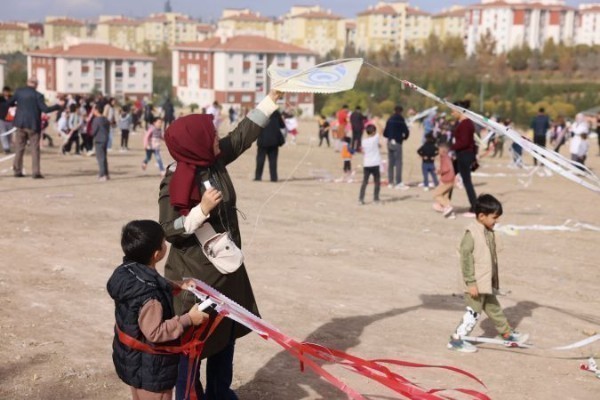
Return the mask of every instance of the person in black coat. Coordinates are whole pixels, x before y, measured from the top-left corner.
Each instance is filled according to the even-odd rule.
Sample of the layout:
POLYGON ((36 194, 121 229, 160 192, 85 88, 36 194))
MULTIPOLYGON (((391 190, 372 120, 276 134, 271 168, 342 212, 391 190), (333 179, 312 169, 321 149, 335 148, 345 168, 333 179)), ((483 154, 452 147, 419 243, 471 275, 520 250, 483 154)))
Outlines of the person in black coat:
POLYGON ((59 102, 59 104, 49 107, 45 103, 43 95, 37 91, 38 80, 34 77, 28 79, 26 87, 19 88, 9 101, 9 106, 17 106, 14 122, 14 125, 17 129, 15 143, 16 141, 15 157, 13 167, 14 177, 24 177, 22 170, 23 164, 23 158, 27 142, 30 143, 32 155, 32 177, 35 179, 43 178, 40 171, 40 151, 41 113, 49 113, 58 110, 64 105, 64 101, 59 102))
POLYGON ((277 173, 277 168, 278 148, 285 143, 285 139, 282 134, 281 130, 285 128, 285 124, 281 114, 277 109, 271 116, 268 124, 262 131, 257 140, 257 151, 255 181, 261 181, 266 156, 268 157, 271 182, 277 182, 278 178, 277 173))
POLYGON ((166 130, 171 123, 175 120, 175 111, 173 103, 172 103, 170 98, 167 98, 164 104, 163 103, 164 121, 164 129, 166 130))
POLYGON ((351 113, 350 117, 350 121, 352 130, 352 139, 351 148, 355 151, 360 151, 361 147, 361 143, 362 135, 364 130, 364 126, 366 118, 362 113, 360 106, 356 106, 355 110, 351 113))

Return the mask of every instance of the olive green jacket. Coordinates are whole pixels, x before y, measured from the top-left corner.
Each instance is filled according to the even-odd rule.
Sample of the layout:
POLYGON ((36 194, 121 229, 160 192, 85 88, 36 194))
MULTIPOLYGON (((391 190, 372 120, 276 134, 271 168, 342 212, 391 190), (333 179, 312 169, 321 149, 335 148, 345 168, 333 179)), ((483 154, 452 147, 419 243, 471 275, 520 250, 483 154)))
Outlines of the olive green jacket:
MULTIPOLYGON (((183 227, 184 217, 170 204, 169 185, 173 174, 170 167, 160 185, 159 204, 160 213, 159 220, 165 232, 167 241, 172 244, 165 267, 165 276, 172 280, 180 280, 184 278, 196 278, 216 289, 254 314, 259 315, 258 309, 248 275, 244 264, 234 272, 226 275, 219 272, 204 255, 195 236, 186 234, 183 227)), ((210 178, 212 185, 223 193, 223 200, 210 214, 208 221, 218 233, 228 231, 238 247, 242 248, 236 205, 236 195, 233 184, 225 167, 235 160, 253 144, 268 121, 268 116, 258 110, 253 110, 230 134, 219 141, 221 153, 216 163, 209 168, 197 168, 195 180, 202 194, 206 190, 201 183, 210 178)), ((239 338, 249 333, 248 329, 226 318, 221 323, 208 340, 202 354, 202 358, 215 354, 225 347, 232 338, 239 338)), ((175 310, 178 315, 188 311, 197 300, 190 292, 183 291, 174 298, 175 310)))

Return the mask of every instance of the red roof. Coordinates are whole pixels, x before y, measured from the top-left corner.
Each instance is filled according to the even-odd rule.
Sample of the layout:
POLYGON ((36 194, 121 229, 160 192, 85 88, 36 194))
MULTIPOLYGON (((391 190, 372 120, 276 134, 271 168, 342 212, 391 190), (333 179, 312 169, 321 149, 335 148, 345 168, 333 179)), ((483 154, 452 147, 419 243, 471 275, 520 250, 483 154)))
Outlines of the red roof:
POLYGON ((426 16, 430 16, 431 14, 421 10, 415 8, 409 7, 407 7, 407 15, 417 15, 426 16))
POLYGON ((583 14, 584 13, 599 13, 600 11, 600 5, 594 5, 592 6, 584 9, 580 9, 579 12, 583 14))
POLYGON ((201 50, 215 52, 237 52, 287 54, 296 54, 315 55, 310 50, 286 43, 264 37, 252 35, 241 35, 228 38, 224 43, 221 43, 221 38, 217 37, 212 38, 199 42, 178 43, 173 49, 182 50, 201 50))
POLYGON ((61 46, 52 48, 43 49, 32 51, 26 54, 33 56, 42 56, 58 58, 75 58, 80 59, 84 58, 101 59, 134 60, 139 60, 154 61, 155 58, 131 51, 118 48, 107 44, 91 43, 83 43, 85 44, 73 45, 65 49, 61 46))
POLYGON ((124 18, 115 18, 117 19, 106 20, 98 24, 105 24, 115 26, 136 26, 140 25, 141 21, 132 19, 124 18))
POLYGON ((30 36, 43 36, 44 32, 44 28, 43 24, 39 23, 29 23, 28 26, 30 36))
POLYGON ((549 10, 572 11, 577 9, 572 7, 560 5, 553 5, 538 3, 507 3, 501 0, 500 0, 489 3, 483 4, 476 4, 469 7, 470 8, 482 9, 487 8, 500 8, 525 9, 540 9, 549 10))
POLYGON ((330 19, 337 20, 344 19, 341 17, 327 12, 319 11, 308 11, 308 12, 292 16, 291 18, 295 18, 316 19, 330 19))
POLYGON ((393 7, 388 5, 387 5, 382 6, 377 8, 369 9, 358 14, 358 16, 375 15, 399 15, 393 7))
POLYGON ((19 30, 23 31, 28 29, 16 23, 0 23, 0 30, 19 30))
POLYGON ((457 10, 441 12, 441 13, 434 15, 434 18, 449 17, 464 17, 466 13, 466 9, 457 9, 457 10))
POLYGON ((220 19, 225 21, 232 20, 230 21, 251 22, 268 22, 272 20, 268 18, 261 16, 257 13, 253 13, 252 12, 248 13, 242 13, 224 18, 220 19))
POLYGON ((57 19, 46 22, 46 24, 50 25, 67 26, 82 26, 86 25, 82 21, 68 18, 59 18, 61 19, 57 19))
POLYGON ((199 24, 197 27, 197 31, 200 32, 204 32, 208 33, 214 31, 215 29, 212 25, 206 24, 199 24))

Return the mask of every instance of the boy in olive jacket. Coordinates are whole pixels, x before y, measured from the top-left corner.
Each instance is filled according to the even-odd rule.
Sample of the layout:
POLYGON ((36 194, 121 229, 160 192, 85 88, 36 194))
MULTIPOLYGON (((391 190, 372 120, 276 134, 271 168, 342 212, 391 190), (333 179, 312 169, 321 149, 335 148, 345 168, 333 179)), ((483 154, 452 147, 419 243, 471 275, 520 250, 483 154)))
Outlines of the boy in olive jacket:
POLYGON ((468 226, 460 244, 460 260, 462 272, 461 284, 465 293, 466 312, 447 345, 448 349, 463 352, 476 352, 478 348, 461 338, 470 334, 483 311, 491 319, 503 340, 517 342, 526 337, 511 328, 497 299, 495 293, 499 290, 498 263, 495 237, 493 229, 497 221, 503 212, 501 203, 491 195, 485 194, 478 197, 475 205, 476 221, 468 226))

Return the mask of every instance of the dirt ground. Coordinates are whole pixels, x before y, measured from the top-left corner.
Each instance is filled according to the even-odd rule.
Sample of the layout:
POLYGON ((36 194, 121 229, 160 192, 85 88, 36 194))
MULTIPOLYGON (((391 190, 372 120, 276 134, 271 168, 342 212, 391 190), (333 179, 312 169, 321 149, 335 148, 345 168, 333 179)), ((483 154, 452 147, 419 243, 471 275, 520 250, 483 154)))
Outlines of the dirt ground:
MULTIPOLYGON (((238 192, 238 207, 247 217, 240 220, 246 263, 263 317, 294 338, 333 347, 366 358, 392 358, 422 363, 452 365, 470 371, 486 382, 487 389, 466 378, 438 370, 397 369, 400 373, 426 387, 462 387, 481 390, 494 399, 598 399, 600 380, 592 374, 578 370, 580 362, 600 352, 600 342, 577 350, 559 352, 543 349, 573 343, 600 329, 599 301, 598 232, 521 231, 515 236, 498 234, 505 246, 499 257, 502 289, 511 293, 500 299, 512 324, 530 335, 537 348, 525 350, 481 345, 478 354, 462 354, 446 350, 447 339, 464 312, 455 282, 459 268, 456 248, 468 219, 445 220, 431 209, 431 195, 416 186, 405 192, 382 187, 382 205, 371 204, 373 185, 368 186, 366 206, 358 206, 359 184, 331 181, 341 176, 341 156, 329 148, 316 146, 316 122, 302 122, 298 143, 281 148, 279 160, 280 183, 253 182, 255 146, 228 168, 238 192)), ((112 181, 98 184, 96 158, 60 155, 57 148, 42 150, 42 169, 46 180, 13 179, 9 161, 0 162, 0 204, 4 204, 2 213, 0 287, 0 399, 127 399, 130 393, 114 372, 110 353, 115 311, 104 285, 121 258, 119 231, 128 220, 158 217, 157 196, 160 177, 153 163, 142 173, 141 132, 131 138, 132 151, 108 153, 112 181)), ((568 219, 600 226, 599 196, 560 177, 534 177, 529 185, 519 183, 518 171, 507 168, 510 156, 506 150, 503 159, 483 159, 480 174, 507 174, 474 178, 478 193, 491 192, 503 202, 505 212, 500 222, 519 225, 561 225, 568 219)), ((234 385, 241 399, 342 399, 346 397, 310 372, 300 373, 299 364, 274 344, 252 334, 237 342, 234 385)), ((399 398, 377 385, 334 366, 326 366, 353 387, 373 399, 399 398)), ((415 152, 420 136, 417 126, 405 147, 405 181, 416 185, 420 180, 420 164, 415 152)), ((484 317, 473 334, 495 336, 491 322, 484 317)), ((592 142, 588 165, 600 172, 596 145, 592 142)), ((458 208, 468 205, 464 191, 456 190, 454 201, 458 208)), ((352 160, 357 179, 361 179, 361 155, 352 160)), ((28 174, 32 159, 26 155, 25 164, 28 174)))

